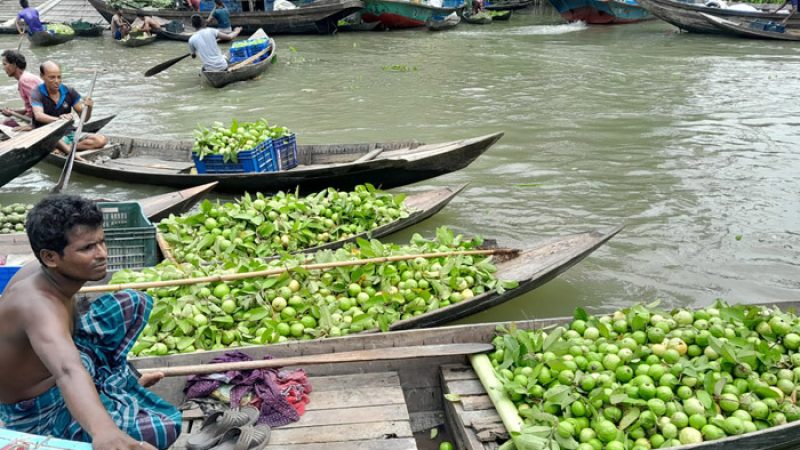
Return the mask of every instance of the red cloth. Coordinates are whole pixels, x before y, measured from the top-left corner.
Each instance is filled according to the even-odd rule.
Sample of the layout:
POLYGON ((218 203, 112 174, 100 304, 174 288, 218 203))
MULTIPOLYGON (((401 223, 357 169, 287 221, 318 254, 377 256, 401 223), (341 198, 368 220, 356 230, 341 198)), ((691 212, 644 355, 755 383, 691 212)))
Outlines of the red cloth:
POLYGON ((18 92, 24 103, 27 116, 32 117, 31 92, 44 82, 37 76, 27 71, 25 71, 18 81, 18 92))

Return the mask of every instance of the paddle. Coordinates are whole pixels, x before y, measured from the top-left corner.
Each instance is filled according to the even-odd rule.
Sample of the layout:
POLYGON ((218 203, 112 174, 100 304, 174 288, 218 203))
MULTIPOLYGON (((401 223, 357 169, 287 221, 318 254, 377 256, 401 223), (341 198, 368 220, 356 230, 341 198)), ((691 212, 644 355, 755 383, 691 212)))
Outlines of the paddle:
MULTIPOLYGON (((74 162, 76 156, 78 143, 82 132, 83 126, 89 107, 84 105, 80 117, 79 123, 76 131, 75 132, 71 150, 66 162, 64 169, 58 182, 51 192, 54 193, 58 193, 63 189, 67 187, 74 162)), ((96 70, 88 93, 87 98, 91 98, 96 81, 98 73, 96 70)))
POLYGON ((194 365, 177 366, 161 368, 137 369, 142 374, 161 372, 166 377, 220 373, 222 372, 261 369, 303 365, 390 360, 475 354, 488 352, 494 349, 493 345, 481 343, 463 343, 459 344, 424 345, 418 346, 378 348, 374 349, 291 357, 277 359, 194 365))
POLYGON ((493 255, 497 254, 512 255, 518 254, 520 250, 499 248, 484 250, 470 250, 447 252, 438 252, 421 254, 399 255, 347 261, 301 265, 294 267, 285 267, 259 271, 219 275, 213 275, 204 277, 148 282, 103 285, 82 287, 79 292, 84 293, 117 291, 127 289, 133 289, 138 290, 154 288, 177 286, 225 281, 229 281, 278 275, 295 270, 319 270, 339 267, 354 266, 409 260, 417 258, 434 258, 473 255, 493 255))
POLYGON ((159 64, 149 69, 144 73, 145 77, 149 77, 157 74, 165 70, 180 61, 192 55, 190 53, 186 53, 186 54, 172 59, 159 64))

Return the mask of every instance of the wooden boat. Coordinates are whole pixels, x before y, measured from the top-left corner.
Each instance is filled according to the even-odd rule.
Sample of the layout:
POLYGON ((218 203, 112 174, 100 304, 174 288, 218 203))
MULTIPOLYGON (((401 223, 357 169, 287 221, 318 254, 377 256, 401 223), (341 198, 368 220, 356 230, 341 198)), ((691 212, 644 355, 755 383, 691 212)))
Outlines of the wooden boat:
POLYGON ((460 23, 461 19, 457 14, 452 14, 440 20, 433 19, 429 21, 426 25, 429 31, 442 31, 454 28, 460 23))
POLYGON ((181 41, 188 42, 189 38, 194 34, 188 31, 178 32, 170 31, 163 28, 154 32, 160 37, 169 40, 181 41))
POLYGON ((488 10, 489 14, 493 21, 509 21, 512 15, 512 10, 502 10, 496 11, 488 10))
POLYGON ((75 34, 57 34, 46 31, 41 31, 28 35, 28 38, 32 46, 53 46, 73 40, 75 38, 75 34))
MULTIPOLYGON (((270 39, 268 54, 266 59, 236 68, 232 71, 230 67, 225 71, 211 72, 205 70, 201 71, 202 75, 210 85, 216 88, 221 88, 235 82, 249 80, 257 77, 264 73, 270 66, 273 60, 276 51, 274 39, 270 39)), ((236 67, 235 63, 231 67, 236 67)))
POLYGON ((495 1, 489 0, 485 2, 484 9, 491 11, 510 11, 523 9, 531 6, 534 4, 534 0, 501 0, 495 1))
POLYGON ((591 24, 617 24, 630 23, 653 19, 653 15, 635 0, 550 0, 550 2, 564 19, 570 22, 581 21, 591 24))
POLYGON ((364 22, 359 11, 338 21, 337 26, 338 31, 372 31, 379 27, 381 23, 377 21, 371 22, 364 22))
POLYGON ((148 45, 153 43, 157 39, 157 35, 148 33, 142 34, 134 33, 130 33, 128 36, 122 39, 114 39, 114 42, 125 47, 139 47, 148 45))
POLYGON ((776 23, 772 22, 764 22, 759 20, 743 21, 735 21, 729 20, 703 13, 700 14, 713 25, 724 31, 736 36, 759 39, 787 40, 788 41, 800 41, 800 30, 795 30, 787 29, 782 32, 776 31, 767 31, 765 28, 776 23))
POLYGON ((482 11, 475 14, 463 14, 462 18, 466 23, 482 25, 484 24, 488 24, 492 23, 492 18, 488 11, 482 11))
POLYGON ((363 21, 372 22, 378 21, 387 29, 397 29, 418 27, 422 27, 434 17, 444 17, 449 15, 462 9, 464 7, 437 7, 424 3, 418 3, 402 0, 365 0, 362 15, 363 21))
MULTIPOLYGON (((774 13, 769 10, 749 11, 743 11, 731 8, 722 8, 712 7, 675 0, 636 0, 654 16, 669 23, 683 30, 691 32, 716 34, 727 33, 709 22, 702 14, 703 13, 727 20, 743 22, 755 20, 770 21, 780 23, 786 18, 786 14, 774 13)), ((800 15, 795 14, 786 24, 786 28, 800 29, 800 15)))
MULTIPOLYGON (((320 0, 291 10, 263 11, 263 2, 254 4, 256 10, 245 12, 230 12, 232 27, 242 27, 244 32, 251 33, 262 27, 268 35, 279 34, 329 34, 335 32, 337 21, 361 9, 363 5, 360 0, 320 0)), ((196 11, 174 9, 140 10, 128 8, 122 8, 122 16, 130 22, 134 21, 138 12, 153 16, 157 16, 167 21, 177 20, 184 23, 187 28, 191 27, 191 17, 196 11)), ((91 5, 109 22, 115 13, 105 0, 88 0, 91 5)))
MULTIPOLYGON (((317 449, 402 450, 436 448, 445 435, 458 449, 479 450, 496 449, 508 436, 485 391, 470 366, 466 355, 429 356, 391 360, 376 360, 365 353, 364 358, 352 362, 292 365, 286 367, 301 367, 307 373, 312 389, 306 411, 299 421, 287 426, 274 428, 268 449, 317 449), (446 429, 447 433, 439 433, 436 441, 431 440, 431 428, 446 429), (445 394, 459 395, 459 401, 446 401, 445 394)), ((374 334, 359 334, 319 341, 293 341, 265 346, 237 348, 255 359, 321 355, 408 347, 491 342, 499 326, 509 326, 511 322, 460 325, 374 334)), ((733 437, 670 448, 677 450, 723 450, 736 448, 752 450, 795 450, 800 447, 800 421, 733 437)), ((226 351, 218 351, 132 359, 131 364, 138 369, 204 364, 226 351)), ((162 380, 152 388, 155 393, 175 405, 183 404, 186 377, 171 377, 162 380)), ((203 415, 196 409, 183 410, 184 434, 173 448, 183 450, 187 436, 199 432, 203 415)), ((531 330, 568 323, 571 316, 513 322, 518 328, 531 330)), ((776 304, 783 310, 800 307, 800 302, 776 304)))
MULTIPOLYGON (((179 214, 189 210, 210 191, 215 187, 218 183, 209 183, 204 185, 173 192, 148 197, 137 201, 141 204, 144 214, 154 223, 166 218, 171 214, 179 214)), ((13 255, 24 260, 33 258, 29 242, 25 233, 12 233, 10 234, 0 234, 0 255, 5 256, 13 255)))
POLYGON ((78 20, 67 24, 75 31, 76 36, 81 37, 98 37, 102 36, 104 29, 101 25, 94 23, 90 23, 82 20, 78 20))
MULTIPOLYGON (((221 182, 217 190, 232 192, 272 192, 299 188, 304 191, 316 191, 329 187, 348 189, 367 182, 385 189, 409 184, 465 168, 503 136, 500 132, 480 137, 427 145, 415 141, 389 143, 298 145, 298 166, 290 170, 278 172, 230 174, 195 174, 191 155, 192 141, 155 140, 123 137, 107 136, 111 145, 83 157, 85 161, 75 160, 73 172, 125 182, 177 187, 186 187, 216 181, 221 182)), ((63 167, 65 157, 51 154, 47 158, 48 162, 63 167)))
MULTIPOLYGON (((90 133, 96 133, 117 116, 115 114, 88 122, 83 127, 83 132, 90 133)), ((15 131, 9 127, 0 126, 0 141, 5 140, 7 136, 8 138, 18 136, 16 135, 27 133, 22 131, 15 131)), ((16 115, 15 118, 19 118, 16 115)))
POLYGON ((55 148, 56 144, 69 130, 71 122, 60 120, 47 125, 17 136, 0 143, 0 186, 3 186, 42 160, 55 148))

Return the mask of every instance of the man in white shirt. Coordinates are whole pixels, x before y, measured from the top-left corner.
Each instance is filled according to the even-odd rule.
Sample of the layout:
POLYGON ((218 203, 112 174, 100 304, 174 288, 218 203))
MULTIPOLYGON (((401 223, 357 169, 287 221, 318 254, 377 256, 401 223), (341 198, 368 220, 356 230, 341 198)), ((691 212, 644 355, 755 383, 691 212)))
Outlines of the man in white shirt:
POLYGON ((202 62, 202 67, 204 71, 210 72, 227 70, 228 65, 228 61, 223 55, 216 41, 229 41, 238 36, 241 31, 241 27, 235 28, 232 33, 228 34, 213 28, 206 28, 203 18, 198 15, 193 15, 191 19, 193 27, 197 30, 190 38, 188 42, 190 51, 194 59, 198 54, 202 62))

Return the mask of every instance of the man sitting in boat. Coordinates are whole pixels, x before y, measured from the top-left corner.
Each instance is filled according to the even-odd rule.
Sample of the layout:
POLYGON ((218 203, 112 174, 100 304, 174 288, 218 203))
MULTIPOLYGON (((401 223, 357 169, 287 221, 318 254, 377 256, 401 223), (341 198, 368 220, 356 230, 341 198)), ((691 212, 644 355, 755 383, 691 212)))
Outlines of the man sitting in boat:
POLYGON ((160 23, 154 18, 152 16, 148 16, 140 12, 137 12, 137 18, 132 25, 133 31, 137 31, 145 33, 153 33, 161 29, 160 23))
MULTIPOLYGON (((91 98, 82 99, 77 91, 62 84, 61 68, 55 62, 47 61, 40 65, 40 75, 44 82, 31 92, 31 103, 33 111, 33 127, 39 127, 56 121, 60 119, 73 120, 72 110, 80 115, 85 106, 87 110, 85 120, 89 122, 93 109, 93 102, 91 98)), ((103 135, 95 134, 89 134, 80 138, 77 147, 78 151, 102 148, 108 143, 108 139, 103 135)), ((58 149, 67 154, 75 138, 74 131, 59 141, 58 149)))
POLYGON ((127 290, 105 295, 88 304, 78 304, 74 297, 85 282, 104 279, 107 269, 107 250, 104 240, 103 215, 95 203, 77 196, 57 195, 43 199, 27 215, 26 232, 37 261, 26 264, 10 281, 0 300, 0 420, 5 428, 23 432, 92 443, 93 448, 99 450, 140 450, 167 449, 180 434, 181 414, 176 408, 146 389, 164 377, 160 373, 137 378, 125 358, 146 324, 153 304, 152 298, 142 292, 127 290))
POLYGON ((229 11, 224 4, 223 0, 215 0, 215 5, 214 10, 212 14, 212 19, 216 23, 212 26, 220 31, 231 34, 232 30, 229 11))
POLYGON ((45 29, 40 20, 38 11, 34 8, 30 7, 28 0, 19 0, 20 5, 23 9, 17 14, 17 29, 19 33, 22 33, 22 26, 20 22, 21 20, 27 28, 27 32, 31 35, 37 32, 44 31, 45 29))
MULTIPOLYGON (((31 103, 30 99, 32 91, 36 89, 42 82, 40 78, 34 74, 25 70, 27 66, 26 59, 21 53, 14 50, 5 50, 2 54, 2 62, 5 73, 10 77, 15 78, 18 82, 18 92, 24 103, 24 109, 20 109, 15 111, 8 108, 2 110, 3 115, 7 116, 11 116, 13 112, 24 115, 32 119, 33 115, 31 103)), ((17 131, 26 131, 32 129, 32 126, 16 124, 15 126, 17 131)))
POLYGON ((121 9, 118 8, 114 10, 115 13, 111 21, 111 33, 115 40, 121 40, 125 38, 130 32, 131 28, 130 24, 126 21, 122 15, 121 9))
POLYGON ((241 31, 241 27, 235 28, 232 33, 228 34, 213 28, 206 28, 202 17, 196 14, 191 17, 192 25, 197 30, 190 38, 188 43, 192 58, 194 58, 199 54, 202 64, 203 70, 208 72, 223 71, 227 70, 229 61, 225 58, 217 44, 217 40, 224 41, 229 41, 238 36, 241 31))

